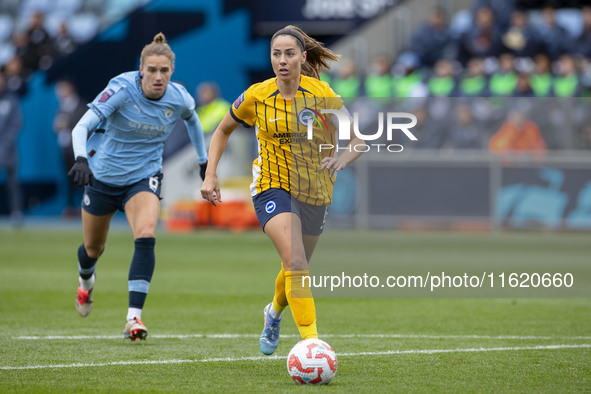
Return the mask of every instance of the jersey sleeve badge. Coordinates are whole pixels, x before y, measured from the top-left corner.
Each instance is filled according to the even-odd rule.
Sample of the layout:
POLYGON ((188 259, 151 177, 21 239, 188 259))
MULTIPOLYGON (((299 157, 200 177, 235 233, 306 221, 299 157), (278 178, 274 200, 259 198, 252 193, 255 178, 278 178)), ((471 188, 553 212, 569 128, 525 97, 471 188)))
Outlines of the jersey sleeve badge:
POLYGON ((244 92, 234 101, 233 105, 235 109, 238 109, 240 105, 244 102, 245 98, 245 92, 244 92))
POLYGON ((99 100, 98 101, 102 103, 105 103, 109 98, 113 96, 115 92, 114 91, 113 89, 109 89, 102 93, 102 94, 99 100))

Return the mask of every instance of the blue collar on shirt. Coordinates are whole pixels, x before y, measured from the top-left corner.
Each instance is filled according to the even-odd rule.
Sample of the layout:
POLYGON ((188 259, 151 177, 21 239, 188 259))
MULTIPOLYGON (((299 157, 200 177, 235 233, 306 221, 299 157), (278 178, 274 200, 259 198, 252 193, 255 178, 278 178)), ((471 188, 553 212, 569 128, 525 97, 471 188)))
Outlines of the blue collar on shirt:
POLYGON ((143 96, 147 98, 144 93, 142 88, 141 81, 141 73, 138 71, 135 78, 136 82, 136 86, 143 96))

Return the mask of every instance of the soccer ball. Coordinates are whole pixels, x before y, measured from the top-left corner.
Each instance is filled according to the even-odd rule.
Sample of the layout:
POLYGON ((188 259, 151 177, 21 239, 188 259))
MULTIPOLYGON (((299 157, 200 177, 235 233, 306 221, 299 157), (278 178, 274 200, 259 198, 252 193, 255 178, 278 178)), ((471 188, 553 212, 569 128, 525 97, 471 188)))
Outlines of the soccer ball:
POLYGON ((321 340, 312 338, 301 341, 294 346, 289 353, 287 360, 287 366, 288 372, 294 381, 300 384, 328 384, 335 376, 337 369, 337 359, 336 354, 332 348, 325 342, 321 340))

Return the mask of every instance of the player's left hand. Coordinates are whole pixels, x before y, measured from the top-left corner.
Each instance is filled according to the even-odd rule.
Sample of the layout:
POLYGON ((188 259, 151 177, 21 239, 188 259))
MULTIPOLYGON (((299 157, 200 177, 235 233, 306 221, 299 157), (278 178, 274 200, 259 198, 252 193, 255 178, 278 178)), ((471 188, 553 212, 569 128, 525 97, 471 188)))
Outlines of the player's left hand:
POLYGON ((321 170, 329 169, 330 171, 330 175, 332 176, 337 172, 345 168, 346 167, 346 163, 342 160, 340 160, 340 157, 326 157, 321 161, 322 165, 320 169, 321 170))
POLYGON ((199 164, 200 168, 200 176, 203 182, 204 179, 205 181, 205 175, 208 163, 208 161, 199 164))
POLYGON ((84 187, 86 185, 92 186, 94 177, 92 172, 89 167, 88 163, 87 158, 78 156, 74 164, 68 173, 68 175, 72 180, 74 184, 80 187, 84 187))

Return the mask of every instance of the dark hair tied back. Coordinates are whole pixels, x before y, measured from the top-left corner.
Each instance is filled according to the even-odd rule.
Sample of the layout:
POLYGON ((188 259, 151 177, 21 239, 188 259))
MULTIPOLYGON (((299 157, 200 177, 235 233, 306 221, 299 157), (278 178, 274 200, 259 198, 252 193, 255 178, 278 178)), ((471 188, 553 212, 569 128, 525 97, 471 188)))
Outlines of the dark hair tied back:
POLYGON ((305 40, 303 36, 298 32, 295 30, 288 27, 286 27, 276 32, 273 36, 271 40, 272 43, 278 35, 289 35, 295 38, 298 45, 302 51, 303 52, 306 50, 305 45, 305 40))

